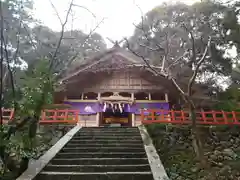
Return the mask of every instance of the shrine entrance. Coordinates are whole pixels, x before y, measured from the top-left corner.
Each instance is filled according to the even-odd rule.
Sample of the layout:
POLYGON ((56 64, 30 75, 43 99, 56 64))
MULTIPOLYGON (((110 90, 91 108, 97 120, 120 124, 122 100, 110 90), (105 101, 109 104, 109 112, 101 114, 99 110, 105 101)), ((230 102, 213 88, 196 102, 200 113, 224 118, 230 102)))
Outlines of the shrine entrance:
POLYGON ((106 97, 102 97, 99 102, 103 104, 103 111, 100 115, 100 120, 99 122, 100 126, 131 126, 132 124, 132 113, 128 112, 129 107, 132 102, 132 99, 130 98, 120 96, 118 93, 114 93, 112 96, 106 97))

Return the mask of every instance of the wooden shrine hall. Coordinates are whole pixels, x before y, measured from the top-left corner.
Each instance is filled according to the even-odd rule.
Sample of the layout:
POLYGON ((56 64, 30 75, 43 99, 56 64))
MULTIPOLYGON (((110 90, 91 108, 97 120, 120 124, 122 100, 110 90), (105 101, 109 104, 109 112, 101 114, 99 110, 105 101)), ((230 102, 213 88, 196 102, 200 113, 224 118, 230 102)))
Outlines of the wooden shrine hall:
MULTIPOLYGON (((176 103, 180 103, 179 95, 170 81, 163 76, 155 76, 151 70, 144 64, 143 60, 124 49, 117 46, 116 46, 103 52, 98 53, 92 57, 87 58, 66 73, 60 82, 60 86, 55 93, 54 98, 55 104, 67 104, 72 109, 79 110, 79 123, 83 126, 90 126, 94 127, 115 124, 123 126, 137 126, 141 124, 141 110, 145 109, 155 109, 170 110, 172 105, 176 103)), ((195 97, 202 96, 202 94, 198 94, 199 90, 196 90, 195 97)), ((159 67, 153 66, 151 67, 159 70, 159 67)))

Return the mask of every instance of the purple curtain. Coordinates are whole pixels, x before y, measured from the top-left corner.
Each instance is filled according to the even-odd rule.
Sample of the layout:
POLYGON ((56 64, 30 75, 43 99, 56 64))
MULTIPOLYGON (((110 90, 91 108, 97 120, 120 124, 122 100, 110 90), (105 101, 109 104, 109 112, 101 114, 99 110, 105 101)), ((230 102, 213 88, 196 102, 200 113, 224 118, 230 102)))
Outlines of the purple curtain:
MULTIPOLYGON (((130 110, 129 112, 137 114, 141 114, 141 110, 144 109, 160 109, 167 110, 171 109, 169 107, 169 103, 165 102, 160 102, 162 103, 158 102, 160 103, 136 103, 131 106, 130 105, 130 110)), ((147 112, 146 114, 148 114, 147 112)))
POLYGON ((80 110, 80 114, 95 114, 102 111, 102 108, 100 104, 99 103, 91 102, 64 102, 64 104, 68 104, 72 106, 71 109, 76 109, 80 110))
MULTIPOLYGON (((71 110, 72 109, 78 109, 80 110, 80 114, 95 114, 99 112, 103 112, 103 105, 99 103, 93 102, 67 102, 67 101, 63 103, 66 104, 68 104, 72 106, 71 110)), ((159 109, 170 110, 169 105, 167 102, 164 102, 160 103, 136 103, 132 105, 126 104, 124 106, 124 111, 127 112, 138 114, 141 114, 141 109, 159 109)))

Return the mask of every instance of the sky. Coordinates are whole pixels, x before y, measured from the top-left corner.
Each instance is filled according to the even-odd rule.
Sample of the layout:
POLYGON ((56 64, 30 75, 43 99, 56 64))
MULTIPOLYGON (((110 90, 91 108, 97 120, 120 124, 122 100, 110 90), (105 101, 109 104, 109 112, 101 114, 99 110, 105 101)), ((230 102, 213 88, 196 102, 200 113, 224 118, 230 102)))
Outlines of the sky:
MULTIPOLYGON (((124 37, 128 37, 132 35, 134 30, 134 23, 140 22, 141 18, 141 11, 145 13, 164 2, 164 0, 75 0, 74 3, 81 6, 86 8, 74 7, 73 10, 74 14, 70 16, 67 26, 68 30, 74 29, 78 29, 88 33, 95 28, 98 23, 104 20, 96 30, 102 37, 111 39, 114 41, 121 41, 124 37), (84 9, 87 8, 88 10, 84 9)), ((44 24, 54 30, 59 31, 61 26, 59 21, 53 8, 49 0, 35 0, 34 13, 36 18, 40 20, 44 24)), ((70 0, 51 0, 52 4, 53 3, 62 19, 64 19, 66 15, 66 10, 68 9, 70 0)), ((191 4, 199 0, 179 0, 187 4, 191 4)))

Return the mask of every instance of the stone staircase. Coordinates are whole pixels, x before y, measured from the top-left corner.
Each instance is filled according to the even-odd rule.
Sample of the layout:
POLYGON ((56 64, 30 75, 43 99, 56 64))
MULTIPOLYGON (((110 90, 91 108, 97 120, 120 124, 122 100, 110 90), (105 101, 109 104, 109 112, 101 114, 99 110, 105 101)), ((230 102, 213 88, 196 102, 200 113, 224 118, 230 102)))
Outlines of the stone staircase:
POLYGON ((153 180, 153 176, 149 164, 138 128, 132 128, 114 127, 108 128, 83 128, 77 133, 73 137, 50 162, 33 180, 107 180, 153 180))

